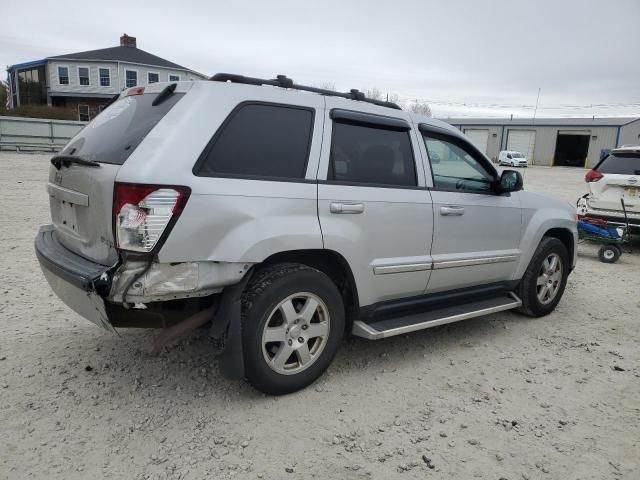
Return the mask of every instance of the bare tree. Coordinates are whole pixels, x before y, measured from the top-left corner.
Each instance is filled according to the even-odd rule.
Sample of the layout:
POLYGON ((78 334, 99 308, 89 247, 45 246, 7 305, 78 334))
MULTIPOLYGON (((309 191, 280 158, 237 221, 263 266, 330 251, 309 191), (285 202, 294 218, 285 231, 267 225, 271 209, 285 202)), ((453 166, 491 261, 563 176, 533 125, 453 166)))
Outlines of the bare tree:
POLYGON ((429 104, 423 101, 415 100, 417 101, 408 103, 405 107, 411 112, 427 116, 428 117, 432 117, 432 112, 429 104))
POLYGON ((386 99, 387 101, 398 104, 402 107, 399 95, 395 93, 390 93, 392 94, 387 94, 386 99))
POLYGON ((371 89, 367 89, 365 92, 365 96, 370 99, 377 100, 383 100, 385 99, 381 91, 375 87, 371 89))
MULTIPOLYGON (((364 91, 366 98, 375 100, 392 102, 400 106, 403 110, 407 110, 412 112, 430 117, 432 117, 432 112, 429 104, 426 102, 418 100, 412 101, 402 101, 397 93, 383 93, 379 88, 374 87, 364 91)), ((331 82, 324 82, 320 84, 319 88, 332 91, 336 91, 335 83, 331 82)))
POLYGON ((336 87, 335 82, 324 82, 322 83, 321 83, 319 88, 321 88, 325 90, 334 91, 336 91, 336 87))

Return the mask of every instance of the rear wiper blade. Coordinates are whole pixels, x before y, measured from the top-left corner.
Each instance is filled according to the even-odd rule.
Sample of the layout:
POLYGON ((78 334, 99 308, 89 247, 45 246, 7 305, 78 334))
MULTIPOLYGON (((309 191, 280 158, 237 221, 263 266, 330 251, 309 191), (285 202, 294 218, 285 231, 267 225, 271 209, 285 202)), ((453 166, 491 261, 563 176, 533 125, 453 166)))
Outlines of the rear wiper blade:
POLYGON ((59 170, 63 165, 68 167, 72 163, 92 167, 101 167, 100 163, 77 156, 68 155, 64 154, 54 156, 51 160, 51 163, 59 170))
POLYGON ((167 99, 175 92, 177 85, 176 83, 172 83, 164 88, 152 102, 152 106, 156 106, 162 103, 167 99))

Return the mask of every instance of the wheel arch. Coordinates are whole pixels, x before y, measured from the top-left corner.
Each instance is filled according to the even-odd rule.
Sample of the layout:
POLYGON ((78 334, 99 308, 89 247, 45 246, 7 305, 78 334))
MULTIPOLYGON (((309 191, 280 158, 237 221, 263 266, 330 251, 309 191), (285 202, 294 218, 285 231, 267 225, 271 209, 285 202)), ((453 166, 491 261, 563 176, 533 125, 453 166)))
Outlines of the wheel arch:
POLYGON ((306 249, 304 250, 294 250, 279 252, 270 256, 263 261, 260 266, 265 266, 277 263, 289 262, 302 264, 318 270, 326 274, 336 285, 342 296, 345 307, 345 313, 346 321, 345 326, 347 331, 350 331, 353 320, 359 316, 359 300, 356 282, 352 271, 348 263, 344 257, 336 251, 325 249, 306 249))
POLYGON ((569 255, 570 262, 574 258, 575 250, 574 236, 572 232, 565 228, 551 228, 544 233, 543 237, 550 237, 555 238, 559 240, 563 243, 566 248, 569 255))

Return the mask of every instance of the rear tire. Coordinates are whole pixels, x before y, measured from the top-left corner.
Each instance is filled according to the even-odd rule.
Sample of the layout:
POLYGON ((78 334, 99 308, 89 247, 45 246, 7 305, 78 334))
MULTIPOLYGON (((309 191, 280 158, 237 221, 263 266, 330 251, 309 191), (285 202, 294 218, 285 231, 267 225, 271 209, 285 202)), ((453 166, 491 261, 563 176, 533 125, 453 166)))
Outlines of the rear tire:
POLYGON ((570 268, 569 257, 566 247, 559 239, 551 237, 543 237, 533 256, 527 269, 517 289, 517 293, 522 301, 522 305, 518 311, 532 317, 539 317, 547 315, 555 309, 564 292, 570 268))
POLYGON ((622 251, 619 246, 612 244, 607 245, 602 245, 598 251, 598 256, 601 262, 606 263, 613 263, 617 262, 621 255, 622 251))
POLYGON ((247 379, 256 388, 264 393, 278 395, 294 392, 311 384, 324 372, 334 358, 344 333, 345 317, 342 296, 333 281, 321 271, 299 264, 283 263, 266 267, 254 276, 242 297, 242 327, 244 360, 247 379))

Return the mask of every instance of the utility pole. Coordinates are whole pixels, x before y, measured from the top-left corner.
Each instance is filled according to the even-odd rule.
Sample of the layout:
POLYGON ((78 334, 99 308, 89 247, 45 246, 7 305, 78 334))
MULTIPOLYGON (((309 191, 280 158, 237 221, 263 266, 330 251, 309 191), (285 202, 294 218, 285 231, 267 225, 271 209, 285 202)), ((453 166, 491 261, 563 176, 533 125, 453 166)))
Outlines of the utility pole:
POLYGON ((533 116, 533 120, 532 123, 535 123, 536 116, 539 102, 540 95, 541 89, 540 87, 538 90, 538 92, 535 107, 533 116))

